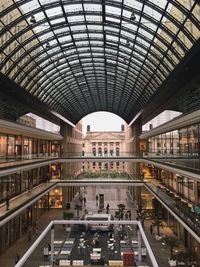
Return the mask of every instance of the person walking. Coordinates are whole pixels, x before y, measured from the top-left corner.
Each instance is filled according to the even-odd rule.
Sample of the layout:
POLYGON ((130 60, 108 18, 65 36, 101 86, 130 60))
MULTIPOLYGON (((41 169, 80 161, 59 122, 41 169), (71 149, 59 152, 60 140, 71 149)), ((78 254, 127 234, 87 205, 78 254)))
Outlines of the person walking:
POLYGON ((10 210, 9 209, 9 196, 7 194, 6 199, 6 211, 10 210))
POLYGON ((128 214, 129 220, 131 220, 132 215, 130 210, 128 214))
POLYGON ((10 202, 9 204, 10 200, 10 193, 8 190, 6 197, 6 210, 7 212, 9 210, 9 206, 10 202))
POLYGON ((27 234, 27 241, 30 242, 31 240, 31 230, 29 230, 27 234))
POLYGON ((153 225, 151 224, 149 229, 150 231, 151 236, 153 233, 153 225))
POLYGON ((84 206, 86 206, 86 197, 84 197, 83 200, 84 206))
POLYGON ((109 212, 110 204, 109 206, 109 202, 106 207, 107 214, 109 212))
POLYGON ((96 195, 96 206, 98 206, 98 195, 96 195))
POLYGON ((48 250, 50 253, 51 249, 51 244, 49 242, 48 246, 48 250))
POLYGON ((19 262, 20 258, 19 254, 17 253, 16 252, 15 260, 15 264, 17 264, 19 262))

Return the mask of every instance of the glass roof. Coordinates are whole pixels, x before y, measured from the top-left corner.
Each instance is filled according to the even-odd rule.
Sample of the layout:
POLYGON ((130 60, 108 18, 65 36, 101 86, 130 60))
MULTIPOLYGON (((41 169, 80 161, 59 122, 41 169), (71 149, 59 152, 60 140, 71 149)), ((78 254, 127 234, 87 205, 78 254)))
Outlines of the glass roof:
POLYGON ((0 42, 1 52, 0 71, 35 97, 47 105, 49 109, 57 112, 75 124, 84 116, 95 111, 107 111, 117 114, 129 123, 144 107, 159 89, 167 78, 199 38, 200 34, 200 6, 197 1, 186 0, 83 0, 8 0, 1 4, 0 19, 0 42))

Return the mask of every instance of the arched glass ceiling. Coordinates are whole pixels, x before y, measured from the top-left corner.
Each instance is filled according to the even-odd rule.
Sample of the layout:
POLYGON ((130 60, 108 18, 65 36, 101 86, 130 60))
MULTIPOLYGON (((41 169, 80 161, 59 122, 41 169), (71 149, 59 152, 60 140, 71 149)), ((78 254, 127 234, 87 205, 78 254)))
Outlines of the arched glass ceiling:
POLYGON ((1 52, 0 71, 48 106, 75 124, 87 114, 97 111, 108 111, 118 115, 128 122, 147 104, 150 99, 197 40, 200 34, 199 13, 200 9, 198 1, 190 0, 74 0, 7 0, 0 12, 0 36, 1 52))

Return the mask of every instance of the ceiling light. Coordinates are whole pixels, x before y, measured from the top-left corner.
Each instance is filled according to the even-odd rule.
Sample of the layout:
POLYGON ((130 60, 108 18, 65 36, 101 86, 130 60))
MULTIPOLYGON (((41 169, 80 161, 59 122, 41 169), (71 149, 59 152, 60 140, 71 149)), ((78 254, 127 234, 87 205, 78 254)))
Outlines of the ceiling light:
POLYGON ((34 15, 32 15, 30 19, 30 22, 34 24, 36 23, 36 20, 34 15))

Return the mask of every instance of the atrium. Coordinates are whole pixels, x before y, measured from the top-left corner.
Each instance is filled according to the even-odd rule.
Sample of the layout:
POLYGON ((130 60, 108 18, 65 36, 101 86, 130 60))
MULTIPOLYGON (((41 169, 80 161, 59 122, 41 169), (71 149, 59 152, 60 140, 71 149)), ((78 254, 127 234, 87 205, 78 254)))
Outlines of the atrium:
POLYGON ((0 267, 21 266, 71 266, 95 265, 164 267, 169 266, 200 266, 200 163, 200 71, 200 4, 197 0, 8 0, 0 2, 0 221, 0 267), (125 121, 118 132, 92 132, 88 124, 86 136, 82 133, 82 120, 86 115, 100 111, 106 111, 117 115, 125 121), (150 123, 153 118, 166 111, 173 111, 182 114, 156 127, 150 123), (107 221, 104 226, 107 231, 101 229, 91 230, 105 216, 107 221), (37 128, 38 117, 48 128, 37 128), (93 215, 94 221, 87 223, 88 215, 93 215), (145 132, 142 127, 149 122, 149 130, 145 132), (25 254, 29 247, 29 253, 25 254))

